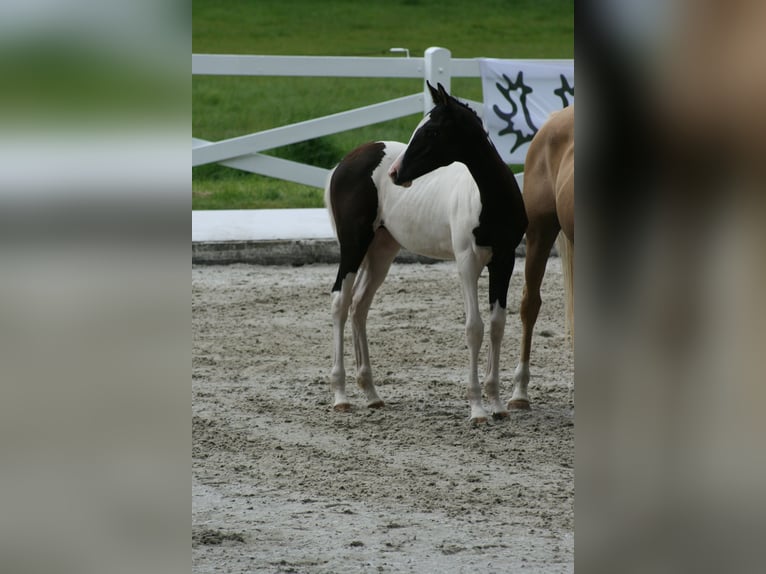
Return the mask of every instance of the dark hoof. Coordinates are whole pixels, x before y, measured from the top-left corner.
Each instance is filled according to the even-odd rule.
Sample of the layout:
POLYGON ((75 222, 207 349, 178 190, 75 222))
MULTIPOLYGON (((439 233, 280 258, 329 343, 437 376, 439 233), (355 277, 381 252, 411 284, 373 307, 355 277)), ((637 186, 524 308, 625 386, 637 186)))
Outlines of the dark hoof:
POLYGON ((471 426, 479 426, 487 424, 488 420, 486 417, 479 417, 470 419, 471 426))
POLYGON ((509 413, 507 412, 496 412, 492 414, 492 418, 495 420, 501 420, 509 418, 509 413))
POLYGON ((368 405, 368 408, 373 409, 380 409, 384 407, 385 406, 384 401, 380 400, 375 402, 368 405))
POLYGON ((339 403, 341 404, 334 405, 333 410, 337 412, 350 412, 351 410, 351 405, 348 403, 339 403))
POLYGON ((507 408, 511 410, 530 410, 530 406, 529 401, 522 399, 517 399, 515 400, 509 400, 507 404, 507 408))

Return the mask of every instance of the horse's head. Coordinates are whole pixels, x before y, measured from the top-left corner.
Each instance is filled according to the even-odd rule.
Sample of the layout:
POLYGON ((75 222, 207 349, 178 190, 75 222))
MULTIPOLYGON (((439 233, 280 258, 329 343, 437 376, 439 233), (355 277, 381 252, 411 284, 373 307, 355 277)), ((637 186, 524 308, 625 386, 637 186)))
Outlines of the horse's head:
POLYGON ((483 133, 483 127, 481 121, 473 110, 447 93, 439 82, 437 90, 427 82, 435 106, 415 129, 407 146, 390 167, 389 175, 395 184, 408 187, 414 179, 441 167, 463 160, 465 144, 471 140, 465 138, 472 130, 480 129, 483 133))

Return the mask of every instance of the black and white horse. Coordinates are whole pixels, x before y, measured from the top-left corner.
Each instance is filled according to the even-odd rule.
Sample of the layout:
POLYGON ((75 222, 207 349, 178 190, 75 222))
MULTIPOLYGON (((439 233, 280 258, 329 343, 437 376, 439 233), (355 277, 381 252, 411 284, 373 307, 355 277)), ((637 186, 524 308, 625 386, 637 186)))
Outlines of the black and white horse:
POLYGON ((345 390, 344 327, 350 310, 357 372, 356 379, 372 409, 384 406, 373 384, 366 333, 366 319, 372 300, 400 248, 437 259, 455 260, 462 285, 466 314, 465 333, 469 351, 468 394, 471 421, 485 423, 489 413, 483 408, 478 372, 478 356, 485 330, 478 304, 478 279, 485 265, 489 270, 490 338, 488 365, 484 382, 490 412, 496 418, 508 417, 508 410, 499 395, 499 354, 505 326, 507 291, 515 260, 515 251, 528 225, 520 190, 514 177, 493 146, 475 112, 447 94, 440 84, 438 91, 429 85, 435 106, 418 126, 408 144, 381 141, 365 144, 349 153, 332 172, 325 190, 325 199, 340 246, 340 264, 332 293, 333 340, 334 356, 330 380, 334 395, 334 410, 343 411, 351 409, 345 390))

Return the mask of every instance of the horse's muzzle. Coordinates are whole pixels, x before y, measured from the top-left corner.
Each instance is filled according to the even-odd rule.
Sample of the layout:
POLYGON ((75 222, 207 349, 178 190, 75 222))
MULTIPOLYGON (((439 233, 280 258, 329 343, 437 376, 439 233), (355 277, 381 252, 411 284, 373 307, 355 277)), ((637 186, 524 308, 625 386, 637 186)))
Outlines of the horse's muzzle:
POLYGON ((412 181, 401 181, 399 178, 398 168, 394 165, 392 165, 388 172, 389 177, 390 177, 394 184, 407 188, 411 186, 412 181))

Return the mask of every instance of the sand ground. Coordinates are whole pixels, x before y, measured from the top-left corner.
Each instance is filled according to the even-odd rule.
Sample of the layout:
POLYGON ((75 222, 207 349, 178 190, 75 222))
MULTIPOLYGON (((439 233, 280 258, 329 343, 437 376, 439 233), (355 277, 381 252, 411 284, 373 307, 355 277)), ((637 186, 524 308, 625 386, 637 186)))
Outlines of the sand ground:
MULTIPOLYGON (((509 419, 476 428, 469 424, 465 387, 467 364, 462 297, 454 264, 395 264, 377 295, 367 323, 373 372, 385 409, 367 410, 361 391, 353 383, 353 350, 347 325, 346 364, 352 413, 334 413, 328 379, 331 362, 330 289, 337 271, 335 265, 277 266, 192 266, 193 325, 193 572, 460 572, 481 569, 491 572, 573 572, 574 441, 573 356, 565 328, 560 261, 551 257, 543 287, 543 302, 532 351, 531 411, 514 411, 509 419)), ((509 313, 501 363, 502 396, 509 399, 520 339, 519 308, 524 260, 516 266, 509 293, 509 313)), ((487 272, 480 279, 481 307, 486 321, 487 272)), ((486 335, 481 360, 486 360, 486 335)))

